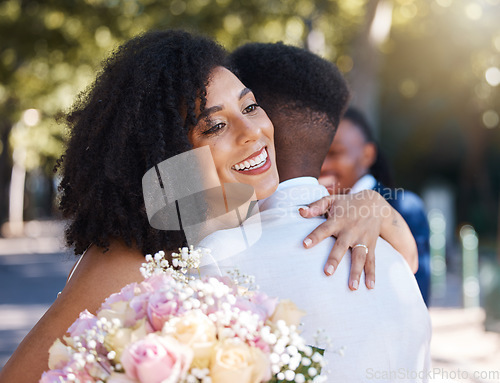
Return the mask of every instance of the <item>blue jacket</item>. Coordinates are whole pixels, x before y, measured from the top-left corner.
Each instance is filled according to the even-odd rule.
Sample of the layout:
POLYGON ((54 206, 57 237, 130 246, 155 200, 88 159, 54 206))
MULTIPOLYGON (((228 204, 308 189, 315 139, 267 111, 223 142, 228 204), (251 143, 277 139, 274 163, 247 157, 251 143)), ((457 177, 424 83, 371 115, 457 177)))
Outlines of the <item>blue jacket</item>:
POLYGON ((373 189, 382 195, 394 209, 398 211, 407 223, 415 239, 418 248, 419 268, 415 275, 423 297, 426 304, 428 305, 430 292, 430 247, 429 242, 430 230, 423 202, 415 193, 398 188, 394 189, 385 187, 379 181, 373 189))

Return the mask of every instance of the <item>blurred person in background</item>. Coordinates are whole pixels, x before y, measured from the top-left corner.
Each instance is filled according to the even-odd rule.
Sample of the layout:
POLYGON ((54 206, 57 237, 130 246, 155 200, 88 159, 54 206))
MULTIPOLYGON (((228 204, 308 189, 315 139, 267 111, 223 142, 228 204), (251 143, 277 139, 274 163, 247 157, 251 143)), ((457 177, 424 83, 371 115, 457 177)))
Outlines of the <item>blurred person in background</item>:
POLYGON ((364 115, 358 110, 351 107, 345 113, 329 151, 321 169, 320 183, 327 187, 331 194, 348 194, 370 189, 379 192, 389 203, 393 208, 397 210, 406 221, 415 239, 418 248, 419 268, 415 275, 423 297, 426 304, 429 305, 430 283, 430 271, 429 226, 422 200, 414 193, 395 187, 392 179, 391 170, 374 137, 372 129, 364 115))

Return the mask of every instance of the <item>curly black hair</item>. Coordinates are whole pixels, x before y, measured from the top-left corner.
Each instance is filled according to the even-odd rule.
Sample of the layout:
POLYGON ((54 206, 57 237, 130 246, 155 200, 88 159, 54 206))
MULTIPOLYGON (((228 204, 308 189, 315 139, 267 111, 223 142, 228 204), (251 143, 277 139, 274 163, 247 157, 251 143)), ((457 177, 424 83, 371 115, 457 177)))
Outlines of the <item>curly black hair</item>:
POLYGON ((350 96, 347 84, 342 75, 334 64, 304 49, 280 43, 248 43, 235 50, 228 58, 229 64, 244 84, 253 90, 259 103, 268 114, 275 127, 275 140, 278 169, 281 180, 289 178, 285 176, 288 169, 294 169, 295 174, 307 172, 308 175, 319 176, 320 169, 350 96))
POLYGON ((169 30, 149 32, 130 40, 119 48, 104 62, 104 66, 93 85, 80 95, 70 111, 63 117, 70 130, 70 136, 66 151, 62 158, 62 179, 59 189, 61 193, 59 205, 63 215, 70 222, 65 232, 67 245, 74 248, 75 254, 81 254, 91 243, 108 249, 111 239, 121 239, 129 246, 135 246, 145 254, 160 250, 173 250, 182 245, 184 238, 183 233, 153 229, 148 222, 142 191, 142 178, 147 170, 164 160, 192 148, 188 140, 188 130, 197 123, 196 115, 197 105, 203 111, 206 101, 206 89, 211 71, 218 66, 223 66, 226 56, 224 48, 206 37, 196 36, 183 31, 169 30))

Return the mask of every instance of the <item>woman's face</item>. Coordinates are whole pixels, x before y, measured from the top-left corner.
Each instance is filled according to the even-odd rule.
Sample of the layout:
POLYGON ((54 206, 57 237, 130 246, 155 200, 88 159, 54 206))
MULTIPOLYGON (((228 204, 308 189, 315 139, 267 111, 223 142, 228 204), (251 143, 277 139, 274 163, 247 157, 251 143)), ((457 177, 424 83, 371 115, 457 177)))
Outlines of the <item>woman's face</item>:
POLYGON ((323 163, 319 180, 320 183, 333 190, 334 194, 344 194, 348 193, 357 181, 368 172, 374 160, 373 145, 367 142, 358 127, 349 120, 344 118, 340 123, 329 151, 323 163))
POLYGON ((208 145, 211 150, 217 172, 221 183, 242 183, 252 185, 259 200, 271 195, 277 188, 279 181, 275 158, 275 153, 273 133, 273 125, 265 112, 257 103, 252 91, 244 86, 234 74, 225 68, 217 67, 212 72, 207 89, 206 108, 200 115, 199 122, 189 133, 189 138, 194 148, 208 145))

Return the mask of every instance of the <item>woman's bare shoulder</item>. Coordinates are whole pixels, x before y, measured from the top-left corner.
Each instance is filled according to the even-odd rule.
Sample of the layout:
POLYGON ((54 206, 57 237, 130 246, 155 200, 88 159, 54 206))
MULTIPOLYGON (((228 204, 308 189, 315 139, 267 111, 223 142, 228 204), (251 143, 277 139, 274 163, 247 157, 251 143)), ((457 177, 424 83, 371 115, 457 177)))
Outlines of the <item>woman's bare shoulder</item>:
POLYGON ((48 350, 55 340, 65 334, 68 328, 78 316, 80 312, 86 309, 94 314, 107 297, 129 283, 141 281, 143 278, 140 273, 139 269, 144 259, 143 255, 137 250, 128 247, 118 242, 113 242, 110 246, 108 251, 94 246, 88 249, 81 261, 61 293, 49 309, 25 338, 0 373, 0 382, 38 382, 43 371, 48 370, 48 350))
POLYGON ((93 313, 97 310, 106 297, 115 292, 118 292, 124 286, 129 283, 141 281, 143 278, 139 270, 141 265, 144 261, 144 256, 139 250, 128 247, 119 242, 113 242, 107 250, 93 246, 89 248, 63 290, 59 298, 62 301, 77 299, 84 304, 86 309, 93 313))

